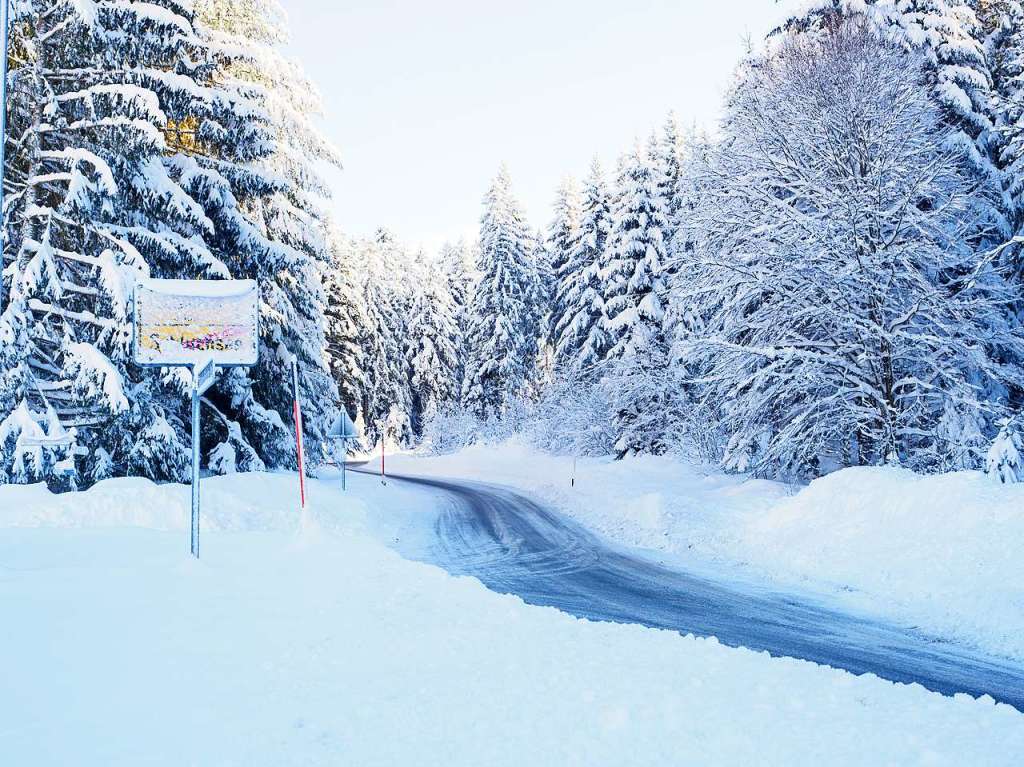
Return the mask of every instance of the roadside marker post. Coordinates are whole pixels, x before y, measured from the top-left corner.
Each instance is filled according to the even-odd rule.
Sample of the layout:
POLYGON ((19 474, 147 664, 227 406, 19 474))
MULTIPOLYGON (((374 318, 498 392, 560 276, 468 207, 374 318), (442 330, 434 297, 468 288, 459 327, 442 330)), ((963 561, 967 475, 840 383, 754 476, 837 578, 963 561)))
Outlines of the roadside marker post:
POLYGON ((293 398, 293 413, 295 425, 300 491, 300 500, 301 508, 305 510, 305 489, 304 458, 301 411, 299 400, 299 383, 297 358, 292 356, 293 398))

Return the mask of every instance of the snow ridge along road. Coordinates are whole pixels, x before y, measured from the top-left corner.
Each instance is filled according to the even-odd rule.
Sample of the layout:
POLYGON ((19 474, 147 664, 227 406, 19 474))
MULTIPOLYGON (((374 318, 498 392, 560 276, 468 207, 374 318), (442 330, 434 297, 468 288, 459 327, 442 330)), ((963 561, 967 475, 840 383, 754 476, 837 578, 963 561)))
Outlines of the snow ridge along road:
POLYGON ((870 673, 894 682, 915 683, 942 694, 987 695, 1024 712, 1024 668, 906 629, 839 612, 805 598, 767 592, 730 583, 720 583, 612 546, 567 518, 508 488, 469 481, 392 475, 388 478, 421 487, 445 500, 434 526, 434 538, 421 547, 399 546, 405 556, 441 566, 452 574, 474 576, 495 592, 516 594, 529 604, 554 607, 584 619, 638 624, 716 638, 722 643, 806 660, 859 674, 870 673))

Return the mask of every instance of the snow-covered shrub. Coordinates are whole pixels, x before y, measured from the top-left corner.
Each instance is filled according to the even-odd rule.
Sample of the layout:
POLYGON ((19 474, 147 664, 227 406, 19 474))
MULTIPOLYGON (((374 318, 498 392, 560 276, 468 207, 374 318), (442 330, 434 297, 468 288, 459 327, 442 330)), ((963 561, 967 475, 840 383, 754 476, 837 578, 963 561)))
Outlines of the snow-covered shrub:
POLYGON ((425 421, 420 449, 425 453, 438 455, 452 453, 480 441, 483 433, 483 423, 469 408, 451 406, 434 413, 425 421))
POLYGON ((529 410, 523 429, 524 435, 531 444, 540 449, 557 454, 588 456, 607 455, 613 453, 617 432, 615 425, 615 411, 603 387, 570 375, 556 380, 529 410))
POLYGON ((986 473, 997 478, 1001 483, 1010 484, 1024 481, 1024 431, 1020 418, 1014 418, 1004 421, 988 453, 986 461, 986 473))

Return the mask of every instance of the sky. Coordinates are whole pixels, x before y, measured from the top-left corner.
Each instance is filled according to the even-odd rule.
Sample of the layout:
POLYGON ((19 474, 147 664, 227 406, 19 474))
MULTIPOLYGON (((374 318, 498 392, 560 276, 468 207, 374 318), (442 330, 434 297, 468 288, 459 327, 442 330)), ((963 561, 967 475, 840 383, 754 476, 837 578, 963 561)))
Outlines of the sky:
POLYGON ((503 161, 508 165, 514 188, 533 227, 547 226, 556 188, 565 175, 584 177, 595 154, 612 171, 616 157, 661 124, 672 110, 683 124, 714 128, 734 70, 751 41, 756 44, 799 2, 767 0, 520 0, 498 3, 481 0, 282 0, 293 36, 286 52, 299 60, 323 96, 325 111, 321 127, 342 153, 345 169, 326 173, 334 193, 331 208, 346 233, 362 237, 385 225, 410 245, 435 249, 446 239, 476 235, 484 192, 503 161))

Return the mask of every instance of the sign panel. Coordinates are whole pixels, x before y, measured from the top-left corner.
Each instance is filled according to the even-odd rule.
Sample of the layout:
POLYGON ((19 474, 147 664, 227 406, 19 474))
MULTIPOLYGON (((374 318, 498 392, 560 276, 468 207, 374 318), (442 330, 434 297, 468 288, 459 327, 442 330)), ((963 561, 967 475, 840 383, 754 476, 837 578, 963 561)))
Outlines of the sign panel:
POLYGON ((212 357, 193 366, 193 386, 196 394, 201 395, 205 393, 216 381, 217 369, 212 357))
POLYGON ((134 299, 134 361, 143 366, 169 366, 192 365, 210 359, 219 367, 256 365, 258 353, 258 291, 256 282, 251 280, 177 280, 141 279, 136 284, 134 299))
POLYGON ((353 422, 345 410, 342 410, 332 424, 326 435, 328 438, 339 439, 358 439, 361 435, 353 422))

